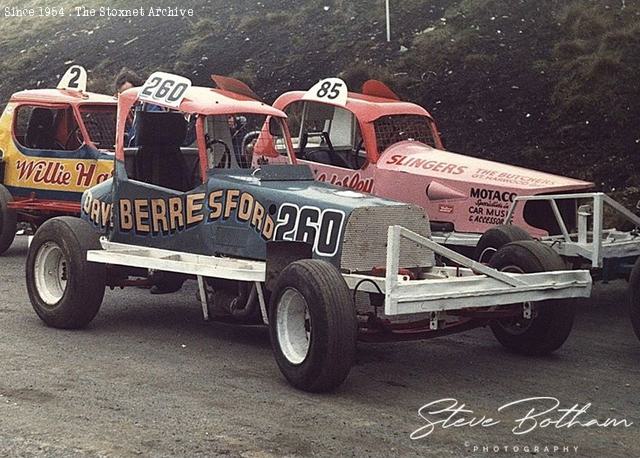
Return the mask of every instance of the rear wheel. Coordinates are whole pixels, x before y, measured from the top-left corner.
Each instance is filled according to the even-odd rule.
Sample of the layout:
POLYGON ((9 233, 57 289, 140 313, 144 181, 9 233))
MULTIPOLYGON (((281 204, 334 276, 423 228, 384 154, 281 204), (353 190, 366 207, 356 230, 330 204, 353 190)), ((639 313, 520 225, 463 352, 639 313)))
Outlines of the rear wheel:
POLYGON ((13 242, 16 234, 17 218, 15 211, 8 208, 8 204, 13 200, 11 195, 7 189, 2 185, 0 185, 0 254, 6 252, 13 242))
POLYGON ((524 240, 532 240, 532 237, 525 231, 517 226, 509 225, 500 225, 487 230, 480 238, 476 247, 475 252, 474 259, 485 264, 489 263, 492 257, 500 248, 509 243, 524 240))
MULTIPOLYGON (((554 299, 525 305, 530 305, 531 315, 528 319, 524 317, 524 313, 517 317, 495 321, 491 323, 491 328, 498 341, 507 348, 515 352, 528 355, 541 355, 548 354, 560 348, 569 336, 573 323, 575 312, 572 299, 554 299)), ((505 245, 492 256, 490 264, 495 269, 506 272, 521 273, 528 273, 557 270, 566 270, 566 266, 558 254, 549 247, 536 241, 520 241, 505 245)))
POLYGON ((105 266, 101 264, 91 263, 86 260, 87 250, 100 249, 99 236, 88 223, 78 218, 70 217, 57 217, 46 222, 38 229, 29 248, 26 265, 26 274, 27 288, 32 305, 38 316, 50 327, 73 329, 86 326, 98 313, 105 292, 105 266))
POLYGON ((306 391, 317 392, 329 391, 340 385, 346 378, 355 359, 357 331, 357 323, 355 310, 347 285, 338 270, 330 264, 320 260, 301 260, 292 263, 282 271, 271 296, 269 315, 271 340, 276 361, 282 373, 293 386, 306 391))
POLYGON ((638 258, 632 271, 629 281, 629 304, 631 321, 636 335, 640 340, 640 258, 638 258))

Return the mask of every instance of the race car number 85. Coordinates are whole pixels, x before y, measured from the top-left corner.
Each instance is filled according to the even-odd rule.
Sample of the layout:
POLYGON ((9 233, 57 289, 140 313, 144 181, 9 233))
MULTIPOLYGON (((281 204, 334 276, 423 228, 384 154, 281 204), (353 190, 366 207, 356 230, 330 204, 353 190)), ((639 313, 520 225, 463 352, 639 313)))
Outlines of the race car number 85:
POLYGON ((191 81, 184 77, 162 72, 154 72, 147 80, 140 91, 139 95, 139 99, 143 101, 160 104, 174 108, 178 108, 184 97, 186 92, 191 86, 191 81))
POLYGON ((348 88, 345 82, 338 78, 329 78, 320 81, 311 88, 302 98, 304 100, 312 100, 344 106, 346 105, 348 96, 348 88))
POLYGON ((337 99, 340 94, 340 89, 344 84, 336 82, 332 84, 331 82, 325 81, 321 86, 316 95, 320 98, 326 97, 331 100, 337 99))
POLYGON ((316 207, 305 206, 299 207, 294 204, 283 204, 279 210, 275 234, 275 240, 295 241, 308 243, 313 245, 313 251, 320 256, 334 256, 338 250, 345 215, 342 211, 330 209, 322 210, 316 207))

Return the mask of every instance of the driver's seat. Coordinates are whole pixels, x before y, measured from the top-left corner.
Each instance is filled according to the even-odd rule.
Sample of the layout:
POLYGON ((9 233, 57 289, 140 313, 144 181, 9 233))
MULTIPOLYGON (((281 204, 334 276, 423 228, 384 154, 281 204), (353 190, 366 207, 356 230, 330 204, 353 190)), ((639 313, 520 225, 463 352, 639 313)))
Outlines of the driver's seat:
POLYGON ((334 165, 332 160, 331 155, 328 150, 312 150, 306 152, 305 157, 306 160, 318 163, 329 165, 334 165))
POLYGON ((300 154, 299 158, 310 161, 344 168, 352 169, 354 168, 348 161, 335 151, 328 132, 303 132, 300 139, 300 144, 299 148, 300 154), (326 149, 322 147, 320 149, 310 150, 305 150, 309 137, 321 137, 326 147, 326 149))
POLYGON ((140 111, 135 115, 140 117, 137 125, 138 131, 137 135, 139 148, 136 159, 136 179, 144 182, 162 187, 184 192, 188 191, 191 187, 187 174, 187 168, 180 147, 184 143, 187 131, 187 122, 181 113, 163 112, 148 112, 140 111))
POLYGON ((49 150, 54 148, 54 115, 53 111, 47 108, 34 108, 30 116, 28 125, 24 141, 26 147, 34 149, 49 150))

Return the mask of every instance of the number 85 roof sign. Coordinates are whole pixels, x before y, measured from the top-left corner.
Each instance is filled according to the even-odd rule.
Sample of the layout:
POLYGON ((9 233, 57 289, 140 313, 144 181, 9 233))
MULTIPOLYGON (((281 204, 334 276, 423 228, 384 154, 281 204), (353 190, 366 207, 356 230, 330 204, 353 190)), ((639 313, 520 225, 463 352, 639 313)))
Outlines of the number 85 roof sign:
POLYGON ((302 98, 302 100, 317 101, 336 105, 344 107, 347 103, 348 93, 348 89, 344 81, 338 78, 328 78, 320 81, 311 88, 302 98))

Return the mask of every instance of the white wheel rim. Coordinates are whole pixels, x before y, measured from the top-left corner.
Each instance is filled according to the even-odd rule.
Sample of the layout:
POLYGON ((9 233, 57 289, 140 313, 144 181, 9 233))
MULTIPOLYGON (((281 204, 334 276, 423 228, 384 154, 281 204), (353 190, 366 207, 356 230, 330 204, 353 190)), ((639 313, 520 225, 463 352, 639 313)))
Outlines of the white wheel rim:
POLYGON ((65 292, 67 284, 67 261, 59 245, 52 241, 48 241, 41 246, 36 254, 35 263, 35 286, 40 297, 47 305, 54 306, 61 300, 65 292))
POLYGON ((287 288, 282 294, 277 305, 277 312, 276 329, 279 346, 286 359, 292 364, 297 365, 301 364, 306 358, 310 347, 311 337, 311 320, 307 303, 302 294, 294 288, 287 288))

